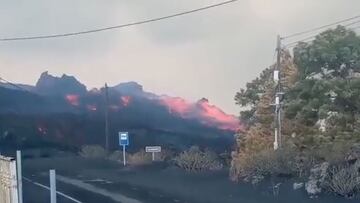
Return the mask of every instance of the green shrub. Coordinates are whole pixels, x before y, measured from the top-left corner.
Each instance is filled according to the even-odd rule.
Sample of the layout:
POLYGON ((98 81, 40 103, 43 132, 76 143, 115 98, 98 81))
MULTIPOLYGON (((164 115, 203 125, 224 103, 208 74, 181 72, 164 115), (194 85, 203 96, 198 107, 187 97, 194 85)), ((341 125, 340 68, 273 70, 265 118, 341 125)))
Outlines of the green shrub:
POLYGON ((331 164, 332 164, 336 165, 343 162, 350 151, 350 149, 352 145, 351 143, 340 141, 334 141, 326 144, 324 144, 318 148, 318 151, 319 157, 323 158, 323 159, 331 164))
POLYGON ((179 167, 188 171, 205 171, 218 170, 222 169, 223 165, 219 160, 218 156, 214 153, 208 150, 202 151, 196 146, 194 146, 190 148, 190 149, 183 152, 176 157, 174 158, 175 164, 179 167))
POLYGON ((272 149, 266 149, 258 152, 250 153, 239 153, 237 156, 233 157, 232 165, 231 169, 230 174, 231 179, 236 180, 242 179, 247 180, 250 178, 258 176, 281 175, 286 175, 290 176, 298 173, 299 167, 296 162, 297 160, 295 152, 291 149, 284 148, 276 151, 272 149))

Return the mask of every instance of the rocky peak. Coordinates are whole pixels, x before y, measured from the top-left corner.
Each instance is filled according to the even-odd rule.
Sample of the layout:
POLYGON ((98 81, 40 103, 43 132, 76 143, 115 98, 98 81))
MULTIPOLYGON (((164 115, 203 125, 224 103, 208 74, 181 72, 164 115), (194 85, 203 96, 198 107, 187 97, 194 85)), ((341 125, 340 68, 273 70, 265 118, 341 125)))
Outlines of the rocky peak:
POLYGON ((81 83, 73 76, 63 75, 61 77, 57 77, 50 75, 47 71, 42 73, 39 79, 36 84, 36 90, 39 94, 52 95, 56 95, 77 94, 85 94, 87 90, 86 91, 86 86, 81 83))
POLYGON ((143 93, 143 89, 142 85, 141 85, 136 82, 131 81, 129 82, 121 83, 113 87, 113 89, 123 94, 129 95, 140 94, 138 93, 143 93))

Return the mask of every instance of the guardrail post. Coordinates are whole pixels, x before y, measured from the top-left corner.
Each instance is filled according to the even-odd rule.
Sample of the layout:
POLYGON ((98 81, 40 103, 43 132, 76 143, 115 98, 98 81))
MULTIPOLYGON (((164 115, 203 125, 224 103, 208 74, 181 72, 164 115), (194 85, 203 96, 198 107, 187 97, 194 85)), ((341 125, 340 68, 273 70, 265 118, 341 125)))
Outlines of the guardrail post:
POLYGON ((50 170, 50 195, 51 201, 49 202, 54 203, 56 203, 56 192, 57 194, 56 189, 56 174, 55 170, 50 170))

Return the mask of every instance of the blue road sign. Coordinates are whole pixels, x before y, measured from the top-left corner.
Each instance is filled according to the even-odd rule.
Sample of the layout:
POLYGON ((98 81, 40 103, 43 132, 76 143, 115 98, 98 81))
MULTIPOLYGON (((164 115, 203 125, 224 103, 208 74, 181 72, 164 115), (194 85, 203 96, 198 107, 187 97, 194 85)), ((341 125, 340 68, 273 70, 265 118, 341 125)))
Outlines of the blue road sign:
POLYGON ((124 146, 125 146, 129 145, 129 137, 128 132, 119 132, 119 145, 124 146))

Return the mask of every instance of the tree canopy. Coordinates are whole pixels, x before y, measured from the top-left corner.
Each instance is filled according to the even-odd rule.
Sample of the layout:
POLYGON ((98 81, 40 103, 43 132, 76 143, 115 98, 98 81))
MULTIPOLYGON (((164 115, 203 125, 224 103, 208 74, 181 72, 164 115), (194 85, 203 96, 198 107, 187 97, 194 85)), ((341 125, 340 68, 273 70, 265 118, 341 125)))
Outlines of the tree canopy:
MULTIPOLYGON (((283 135, 286 141, 286 145, 294 147, 294 150, 302 154, 311 150, 317 150, 320 159, 327 159, 336 146, 347 146, 360 142, 360 37, 353 31, 340 26, 319 34, 313 41, 308 43, 300 42, 293 50, 292 54, 283 49, 281 53, 281 62, 280 66, 282 82, 285 92, 283 112, 283 135)), ((274 85, 272 75, 275 66, 271 66, 263 71, 258 78, 248 83, 245 88, 240 90, 235 97, 236 104, 247 108, 240 112, 240 117, 247 126, 246 130, 237 136, 237 149, 233 154, 233 171, 239 171, 236 167, 240 163, 244 164, 244 156, 258 153, 264 150, 271 150, 274 139, 273 131, 274 109, 271 105, 274 101, 274 85)))

